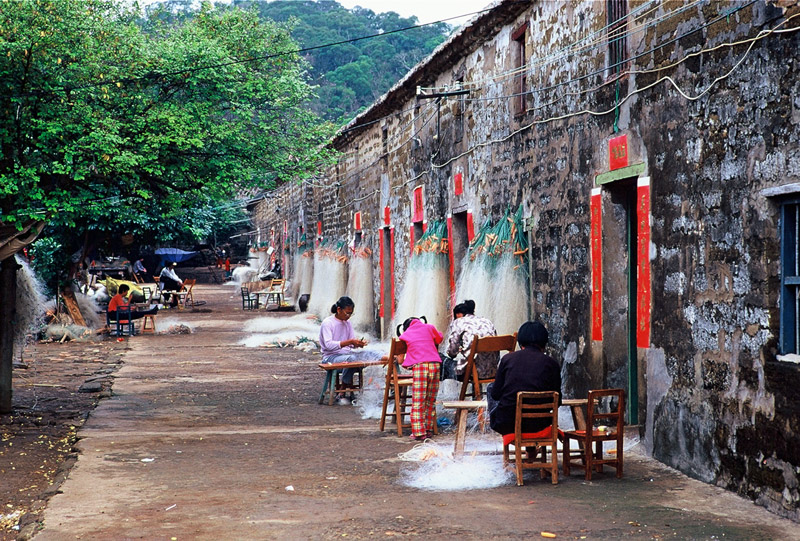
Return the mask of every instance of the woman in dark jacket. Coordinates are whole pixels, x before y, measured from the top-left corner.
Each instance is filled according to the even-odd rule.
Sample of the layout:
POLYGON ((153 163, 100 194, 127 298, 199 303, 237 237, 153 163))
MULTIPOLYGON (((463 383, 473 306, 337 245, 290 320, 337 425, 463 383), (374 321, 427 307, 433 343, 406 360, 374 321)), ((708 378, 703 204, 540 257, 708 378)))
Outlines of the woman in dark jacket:
MULTIPOLYGON (((499 364, 495 380, 487 390, 491 429, 504 435, 514 433, 515 429, 516 399, 519 391, 552 391, 561 392, 561 377, 559 364, 552 358, 543 352, 548 340, 548 333, 542 322, 525 322, 518 331, 518 343, 522 349, 508 354, 502 358, 499 364)), ((537 432, 545 428, 550 424, 546 418, 539 419, 526 419, 523 424, 523 432, 537 432)))

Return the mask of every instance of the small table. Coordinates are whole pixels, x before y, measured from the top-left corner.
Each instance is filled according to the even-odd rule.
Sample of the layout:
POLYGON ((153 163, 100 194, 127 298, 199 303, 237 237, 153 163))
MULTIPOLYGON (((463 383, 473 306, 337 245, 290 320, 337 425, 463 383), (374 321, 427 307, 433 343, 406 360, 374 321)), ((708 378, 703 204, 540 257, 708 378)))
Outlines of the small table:
POLYGON ((372 361, 363 361, 332 363, 319 363, 319 367, 326 371, 326 378, 319 399, 318 403, 322 404, 329 389, 329 405, 333 405, 334 399, 337 394, 342 394, 351 392, 360 391, 363 387, 363 368, 368 366, 385 365, 388 361, 378 360, 372 361), (342 370, 347 368, 355 369, 358 376, 358 384, 347 388, 337 390, 336 386, 339 381, 339 376, 342 370))
POLYGON ((454 449, 454 458, 463 455, 464 450, 467 422, 467 415, 470 410, 478 410, 482 408, 487 408, 487 400, 475 401, 472 400, 444 401, 442 407, 456 410, 456 422, 457 428, 454 449))
POLYGON ((588 403, 588 399, 563 399, 560 403, 564 406, 570 406, 575 430, 586 430, 586 418, 585 409, 588 403))

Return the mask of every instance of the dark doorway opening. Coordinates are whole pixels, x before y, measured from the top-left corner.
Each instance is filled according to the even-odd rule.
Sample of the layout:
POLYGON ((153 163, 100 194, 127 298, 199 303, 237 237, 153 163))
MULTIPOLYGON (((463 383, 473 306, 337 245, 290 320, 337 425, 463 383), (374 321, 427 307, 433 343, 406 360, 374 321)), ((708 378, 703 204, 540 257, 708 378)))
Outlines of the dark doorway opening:
POLYGON ((639 399, 639 376, 638 355, 636 347, 638 246, 637 211, 637 179, 633 177, 604 185, 603 241, 603 338, 604 382, 606 387, 626 389, 627 423, 633 425, 638 425, 639 399))

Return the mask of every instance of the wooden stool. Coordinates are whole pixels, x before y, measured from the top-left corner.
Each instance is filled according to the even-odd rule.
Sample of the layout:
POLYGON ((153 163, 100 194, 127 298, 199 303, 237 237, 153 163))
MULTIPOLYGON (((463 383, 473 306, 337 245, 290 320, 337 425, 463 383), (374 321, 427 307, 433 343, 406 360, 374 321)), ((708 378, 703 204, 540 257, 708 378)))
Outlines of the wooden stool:
POLYGON ((156 332, 156 327, 155 322, 156 314, 148 314, 143 316, 142 326, 140 331, 142 335, 146 333, 155 334, 156 332), (148 325, 148 321, 151 323, 148 325))
POLYGON ((455 457, 463 456, 465 443, 467 423, 467 415, 470 410, 476 410, 479 414, 487 408, 487 400, 471 401, 459 400, 461 401, 443 401, 442 407, 456 410, 455 420, 457 428, 453 455, 455 457))

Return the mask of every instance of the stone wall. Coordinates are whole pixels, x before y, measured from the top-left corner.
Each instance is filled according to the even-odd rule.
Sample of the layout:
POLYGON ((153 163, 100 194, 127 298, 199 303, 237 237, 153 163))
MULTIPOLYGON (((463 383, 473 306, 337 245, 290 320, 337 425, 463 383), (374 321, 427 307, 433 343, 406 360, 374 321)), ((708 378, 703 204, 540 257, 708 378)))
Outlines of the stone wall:
MULTIPOLYGON (((564 395, 583 396, 589 388, 622 387, 628 392, 629 421, 638 423, 647 451, 658 459, 694 477, 729 488, 782 515, 799 521, 800 373, 796 364, 778 361, 780 266, 779 199, 764 196, 763 190, 800 181, 800 34, 797 2, 652 4, 628 2, 627 72, 617 78, 609 69, 605 2, 534 2, 527 7, 504 1, 444 45, 345 130, 332 144, 343 153, 339 162, 314 181, 277 190, 281 213, 269 199, 258 205, 256 215, 263 228, 288 219, 289 231, 315 231, 320 220, 324 237, 347 240, 353 237, 353 212, 361 212, 364 240, 377 249, 387 206, 394 235, 395 279, 402 284, 410 250, 413 188, 423 185, 426 221, 470 211, 475 226, 522 204, 533 226, 531 312, 549 327, 551 354, 563 361, 564 395), (519 31, 524 26, 526 94, 520 105, 518 66, 519 31), (613 170, 609 146, 621 136, 626 136, 626 166, 613 170), (416 99, 417 85, 443 95, 463 87, 470 94, 416 99), (463 194, 453 193, 456 174, 464 180, 463 194), (592 218, 593 200, 602 213, 592 218)), ((375 297, 380 295, 376 256, 375 297)))

